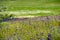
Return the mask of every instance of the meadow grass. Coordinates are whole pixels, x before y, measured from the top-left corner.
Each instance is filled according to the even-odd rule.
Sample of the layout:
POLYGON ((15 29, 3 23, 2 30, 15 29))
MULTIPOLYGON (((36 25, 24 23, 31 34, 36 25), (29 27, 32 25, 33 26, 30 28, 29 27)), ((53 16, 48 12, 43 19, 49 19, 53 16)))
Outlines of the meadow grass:
POLYGON ((58 0, 12 0, 14 1, 10 0, 0 0, 0 14, 4 14, 2 15, 9 14, 7 15, 11 14, 15 15, 14 16, 14 18, 19 18, 15 20, 15 19, 10 20, 2 22, 0 22, 0 40, 60 40, 60 1, 58 0), (52 11, 51 13, 46 13, 40 12, 42 13, 38 12, 40 13, 28 13, 28 11, 24 14, 20 13, 21 10, 25 10, 23 12, 26 10, 32 11, 35 10, 41 10, 41 11, 43 10, 47 11, 45 10, 52 11), (27 18, 25 17, 24 19, 23 16, 34 16, 36 17, 31 17, 27 18), (22 19, 20 18, 19 17, 19 16, 22 17, 22 19), (12 13, 11 12, 12 10, 12 13), (16 12, 18 13, 15 13, 16 12))
MULTIPOLYGON (((51 19, 49 18, 50 19, 45 19, 48 17, 45 16, 43 17, 39 17, 35 18, 37 17, 33 18, 29 18, 24 20, 17 21, 19 20, 13 21, 15 20, 4 22, 0 23, 2 24, 2 27, 0 29, 0 40, 48 40, 48 35, 51 34, 51 38, 49 39, 54 40, 58 40, 56 39, 60 40, 60 38, 58 37, 60 37, 59 33, 60 27, 59 29, 60 25, 59 27, 60 23, 59 24, 60 21, 55 18, 55 16, 51 17, 51 19)), ((58 17, 58 19, 59 19, 59 18, 58 17)))

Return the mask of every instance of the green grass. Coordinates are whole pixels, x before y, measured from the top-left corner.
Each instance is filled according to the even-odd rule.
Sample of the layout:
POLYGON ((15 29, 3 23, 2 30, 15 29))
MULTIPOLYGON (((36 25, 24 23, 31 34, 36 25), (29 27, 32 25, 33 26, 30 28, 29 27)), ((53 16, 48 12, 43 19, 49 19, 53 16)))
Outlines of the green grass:
MULTIPOLYGON (((7 1, 3 0, 1 1, 0 2, 0 6, 3 6, 8 8, 6 9, 5 10, 7 11, 14 11, 27 10, 32 10, 30 11, 35 10, 49 10, 54 12, 55 13, 51 13, 55 15, 60 13, 60 4, 59 0, 48 0, 50 1, 46 0, 19 0, 11 1, 5 0, 7 1)), ((1 8, 0 9, 0 10, 4 10, 4 9, 1 8)), ((36 15, 34 14, 30 14, 31 15, 36 15)), ((26 14, 26 15, 30 15, 28 14, 26 14)), ((41 14, 36 14, 38 15, 39 15, 41 14)), ((43 14, 45 15, 44 12, 43 14)), ((23 15, 25 15, 24 13, 23 15)), ((48 15, 48 14, 47 13, 47 15, 48 15)), ((50 14, 49 13, 49 15, 50 15, 50 14)))
POLYGON ((44 0, 39 0, 41 1, 37 0, 27 0, 23 1, 25 0, 21 1, 22 0, 18 1, 19 0, 15 1, 1 1, 0 5, 3 6, 1 5, 6 6, 7 6, 7 10, 9 11, 13 11, 26 10, 35 10, 39 9, 40 10, 45 10, 43 9, 48 10, 60 10, 60 6, 58 5, 60 5, 59 0, 48 0, 50 1, 44 0))
MULTIPOLYGON (((19 17, 19 16, 28 16, 31 15, 31 16, 38 16, 36 20, 32 20, 33 18, 30 18, 28 20, 25 20, 24 21, 22 20, 22 21, 10 21, 11 22, 7 21, 7 22, 0 22, 0 40, 7 40, 10 39, 10 40, 18 40, 20 38, 20 40, 41 40, 42 39, 42 40, 47 40, 47 38, 49 33, 51 34, 51 40, 60 40, 60 28, 58 28, 60 26, 60 21, 58 21, 58 19, 60 20, 59 18, 55 18, 55 16, 59 15, 60 16, 60 0, 15 0, 15 1, 9 1, 9 0, 0 0, 0 10, 6 10, 6 12, 3 11, 3 12, 0 12, 0 14, 6 15, 5 14, 10 14, 10 13, 12 11, 13 13, 12 14, 14 15, 14 19, 15 17, 19 17), (46 11, 46 10, 53 11, 51 13, 44 13, 42 12, 42 13, 35 13, 35 14, 32 14, 32 13, 30 14, 29 13, 26 13, 26 14, 21 14, 21 13, 19 13, 18 14, 16 13, 16 14, 14 12, 18 11, 18 12, 22 10, 29 10, 29 11, 33 11, 33 10, 45 10, 46 11), (54 18, 52 20, 50 19, 50 20, 44 19, 44 21, 41 21, 38 17, 44 17, 45 18, 45 16, 54 16, 54 18), (7 7, 7 9, 3 9, 3 7, 7 7), (51 28, 52 27, 52 28, 51 28)), ((51 17, 52 18, 52 17, 51 17)), ((0 18, 1 19, 1 18, 0 18)))
POLYGON ((0 36, 0 40, 4 40, 2 38, 7 38, 5 40, 7 40, 9 36, 10 39, 12 40, 13 39, 13 40, 18 40, 18 38, 20 38, 20 40, 30 40, 32 38, 33 40, 38 40, 42 38, 43 40, 47 40, 48 33, 51 33, 52 36, 51 36, 51 40, 57 40, 57 39, 59 40, 57 37, 60 37, 59 32, 58 30, 60 30, 60 29, 58 28, 59 26, 58 26, 59 23, 58 22, 54 17, 53 19, 47 22, 47 19, 44 20, 44 22, 42 21, 38 18, 36 19, 36 21, 32 20, 32 19, 24 20, 24 21, 16 21, 14 22, 14 21, 13 22, 3 22, 1 24, 3 24, 2 27, 1 27, 2 29, 0 30, 0 34, 1 36, 0 36), (50 28, 52 27, 53 29, 50 28), (16 35, 14 36, 14 34, 16 35), (45 23, 47 23, 45 24, 45 23), (42 33, 44 33, 42 34, 42 33), (13 38, 11 39, 11 38, 13 38), (15 37, 16 36, 16 37, 15 37))

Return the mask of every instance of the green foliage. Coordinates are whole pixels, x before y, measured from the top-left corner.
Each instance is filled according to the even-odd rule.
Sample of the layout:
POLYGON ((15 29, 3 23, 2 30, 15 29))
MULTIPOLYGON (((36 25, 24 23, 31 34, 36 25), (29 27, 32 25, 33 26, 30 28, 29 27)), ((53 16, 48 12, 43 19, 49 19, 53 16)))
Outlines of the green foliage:
POLYGON ((9 19, 13 18, 13 15, 11 13, 10 15, 6 14, 0 14, 0 20, 9 19))

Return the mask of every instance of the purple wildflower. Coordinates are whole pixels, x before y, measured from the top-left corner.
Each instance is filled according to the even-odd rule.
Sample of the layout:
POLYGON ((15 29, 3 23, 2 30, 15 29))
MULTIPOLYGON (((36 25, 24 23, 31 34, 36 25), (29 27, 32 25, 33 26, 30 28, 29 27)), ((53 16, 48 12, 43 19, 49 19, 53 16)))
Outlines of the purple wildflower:
POLYGON ((51 34, 49 32, 48 37, 51 37, 51 34))
POLYGON ((46 16, 47 20, 50 20, 51 19, 50 16, 46 16))
POLYGON ((41 21, 44 21, 44 18, 40 18, 41 21))
POLYGON ((48 37, 47 40, 51 40, 52 39, 48 37))
POLYGON ((51 40, 51 34, 49 32, 47 39, 47 40, 51 40))

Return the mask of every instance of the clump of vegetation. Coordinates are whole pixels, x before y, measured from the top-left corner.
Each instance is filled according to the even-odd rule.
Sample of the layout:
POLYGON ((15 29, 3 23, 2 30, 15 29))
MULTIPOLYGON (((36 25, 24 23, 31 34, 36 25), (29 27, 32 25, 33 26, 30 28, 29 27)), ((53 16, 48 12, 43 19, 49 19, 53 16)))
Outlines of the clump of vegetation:
POLYGON ((11 13, 10 15, 6 14, 0 14, 0 21, 6 20, 5 21, 14 17, 13 16, 11 13))
POLYGON ((7 11, 7 7, 5 6, 0 6, 0 12, 2 12, 7 11))
MULTIPOLYGON (((1 32, 2 29, 2 28, 4 25, 3 21, 7 21, 12 18, 13 18, 13 15, 11 13, 10 15, 6 14, 0 14, 0 31, 1 33, 2 31, 1 32)), ((1 34, 0 32, 0 35, 0 40, 2 39, 3 40, 4 35, 3 37, 1 34)))

